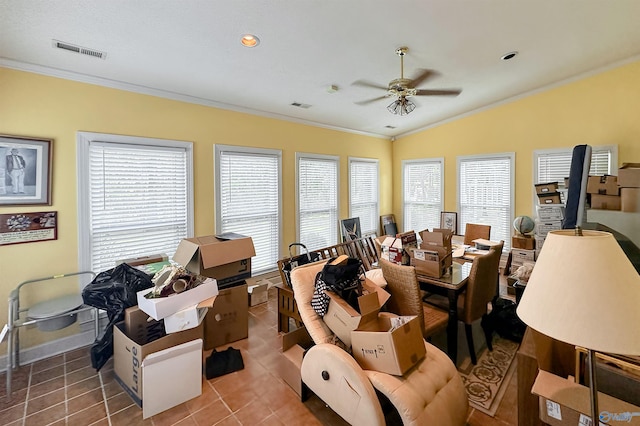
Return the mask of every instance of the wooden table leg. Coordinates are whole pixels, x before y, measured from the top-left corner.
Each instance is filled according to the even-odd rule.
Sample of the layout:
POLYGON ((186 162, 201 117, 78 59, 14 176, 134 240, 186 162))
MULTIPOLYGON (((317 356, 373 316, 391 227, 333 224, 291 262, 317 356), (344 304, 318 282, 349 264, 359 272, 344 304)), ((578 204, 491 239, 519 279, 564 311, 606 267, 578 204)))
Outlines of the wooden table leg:
POLYGON ((449 316, 447 328, 447 351, 449 356, 455 365, 457 365, 457 354, 458 350, 457 345, 458 314, 457 309, 457 301, 458 295, 455 290, 448 290, 449 310, 449 316))

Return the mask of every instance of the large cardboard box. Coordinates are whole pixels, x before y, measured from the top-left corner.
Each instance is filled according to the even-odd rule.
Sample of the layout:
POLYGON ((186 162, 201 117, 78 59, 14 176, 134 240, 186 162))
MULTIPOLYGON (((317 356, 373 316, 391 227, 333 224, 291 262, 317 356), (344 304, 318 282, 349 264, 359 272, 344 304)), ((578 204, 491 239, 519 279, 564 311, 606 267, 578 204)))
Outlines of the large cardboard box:
POLYGON ((213 349, 222 345, 240 340, 248 337, 248 320, 247 285, 244 281, 243 284, 228 288, 219 291, 212 308, 209 309, 204 321, 204 347, 206 350, 213 349))
POLYGON ((640 163, 623 163, 623 165, 619 168, 618 173, 618 185, 621 187, 633 187, 637 188, 640 187, 640 163))
POLYGON ((424 250, 426 249, 412 249, 411 252, 410 265, 414 266, 418 274, 439 278, 446 273, 447 268, 452 265, 452 253, 446 254, 442 250, 440 253, 434 249, 424 250))
POLYGON ((535 240, 532 236, 513 235, 512 238, 512 248, 518 249, 533 250, 535 249, 535 240))
MULTIPOLYGON (((137 405, 143 407, 144 405, 145 389, 143 385, 143 377, 145 372, 143 368, 143 362, 147 356, 194 340, 203 339, 203 325, 180 332, 171 334, 150 342, 135 340, 125 334, 125 325, 122 321, 114 326, 114 370, 116 379, 137 405)), ((168 393, 174 393, 173 383, 166 383, 162 390, 168 393)), ((176 365, 169 361, 167 370, 172 369, 179 370, 185 367, 180 364, 176 365)), ((200 351, 200 361, 197 365, 201 375, 202 367, 202 351, 200 351)))
POLYGON ((554 193, 537 194, 538 198, 538 201, 540 205, 560 204, 562 203, 561 198, 561 196, 559 192, 552 192, 554 193))
POLYGON ((135 341, 142 342, 150 342, 156 340, 165 336, 166 334, 163 321, 157 321, 149 318, 149 315, 143 311, 138 306, 134 306, 129 308, 125 309, 125 315, 124 319, 125 329, 124 327, 125 334, 135 341))
POLYGON ((390 298, 390 294, 369 280, 365 278, 363 285, 368 294, 358 297, 358 311, 349 305, 346 301, 336 294, 330 291, 326 292, 330 299, 328 309, 323 318, 324 322, 339 339, 348 346, 351 346, 351 332, 367 321, 375 321, 381 308, 386 302, 390 298))
POLYGON ((621 210, 621 196, 617 195, 609 195, 591 194, 591 209, 610 210, 621 210))
POLYGON ((307 349, 313 346, 313 341, 305 327, 302 327, 288 333, 282 335, 282 352, 284 356, 285 362, 277 364, 278 373, 289 386, 302 398, 304 386, 301 379, 301 368, 303 357, 307 349))
POLYGON ((545 183, 535 184, 536 194, 543 194, 556 193, 558 188, 558 182, 551 182, 549 183, 545 183))
POLYGON ((617 176, 607 175, 601 176, 589 176, 587 184, 587 193, 593 194, 608 195, 619 195, 619 189, 618 185, 617 176))
POLYGON ((640 188, 621 188, 621 210, 624 212, 640 212, 640 188))
POLYGON ((182 265, 190 272, 214 278, 218 281, 218 287, 223 288, 229 285, 246 279, 251 276, 251 257, 255 256, 255 249, 251 237, 228 233, 215 236, 214 235, 183 239, 180 243, 173 257, 174 261, 182 265))
POLYGON ((352 351, 353 356, 363 369, 383 372, 394 375, 402 375, 412 367, 425 356, 426 350, 418 317, 391 317, 387 315, 379 315, 376 320, 367 322, 351 333, 352 351), (398 327, 393 324, 397 321, 407 321, 398 327))
MULTIPOLYGON (((543 370, 540 370, 532 388, 532 393, 539 396, 540 412, 540 420, 551 426, 580 425, 588 424, 585 418, 591 419, 590 390, 586 387, 543 370)), ((613 417, 617 414, 622 415, 640 412, 640 407, 625 402, 598 391, 598 406, 601 417, 600 422, 607 425, 618 425, 622 423, 632 425, 640 425, 640 417, 628 415, 629 420, 613 417)))
POLYGON ((208 279, 196 287, 186 291, 166 297, 154 298, 147 298, 144 296, 153 289, 142 290, 137 293, 138 306, 151 317, 156 320, 162 319, 179 311, 193 306, 218 294, 219 290, 215 279, 208 279))

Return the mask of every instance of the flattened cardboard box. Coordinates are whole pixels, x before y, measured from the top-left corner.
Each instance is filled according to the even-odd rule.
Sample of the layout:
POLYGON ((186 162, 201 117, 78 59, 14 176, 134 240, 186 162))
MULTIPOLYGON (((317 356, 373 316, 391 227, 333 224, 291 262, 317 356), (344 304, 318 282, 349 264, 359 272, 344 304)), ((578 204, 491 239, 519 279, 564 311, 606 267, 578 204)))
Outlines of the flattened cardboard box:
MULTIPOLYGON (((589 388, 540 369, 532 388, 531 392, 540 397, 540 420, 552 426, 577 425, 585 424, 580 422, 581 416, 591 418, 590 392, 589 388)), ((640 413, 640 407, 625 402, 598 391, 598 407, 601 415, 605 413, 613 414, 640 413)), ((630 422, 615 420, 610 416, 600 420, 603 424, 612 425, 628 424, 633 425, 640 425, 640 416, 630 417, 630 422)))
POLYGON ((243 284, 221 290, 217 296, 212 308, 209 309, 204 321, 204 346, 205 350, 213 349, 224 344, 234 342, 248 337, 248 321, 247 284, 243 282, 243 284))
POLYGON ((365 279, 363 286, 369 293, 358 298, 359 312, 351 306, 343 299, 335 293, 328 291, 327 294, 330 298, 328 309, 323 318, 324 322, 339 339, 348 346, 351 346, 351 332, 367 321, 375 321, 381 308, 386 302, 390 298, 390 294, 376 285, 368 279, 365 279))
POLYGON ((412 367, 425 356, 426 350, 418 317, 414 316, 407 322, 392 331, 392 324, 393 318, 380 314, 376 321, 369 321, 356 330, 351 332, 352 354, 362 368, 368 370, 373 370, 395 375, 402 375, 412 367))
MULTIPOLYGON (((190 329, 181 332, 169 334, 161 338, 148 343, 144 341, 135 341, 125 334, 125 326, 123 321, 114 327, 114 371, 118 382, 131 397, 138 406, 143 406, 143 382, 142 377, 143 373, 142 366, 144 359, 150 354, 188 342, 202 338, 203 334, 203 325, 190 329)), ((166 391, 170 392, 170 388, 166 391)))
POLYGON ((222 288, 229 284, 247 279, 251 276, 251 257, 255 256, 255 249, 251 238, 234 234, 224 234, 217 236, 213 235, 184 239, 180 243, 173 257, 174 261, 182 265, 190 272, 214 278, 218 281, 218 286, 222 288))

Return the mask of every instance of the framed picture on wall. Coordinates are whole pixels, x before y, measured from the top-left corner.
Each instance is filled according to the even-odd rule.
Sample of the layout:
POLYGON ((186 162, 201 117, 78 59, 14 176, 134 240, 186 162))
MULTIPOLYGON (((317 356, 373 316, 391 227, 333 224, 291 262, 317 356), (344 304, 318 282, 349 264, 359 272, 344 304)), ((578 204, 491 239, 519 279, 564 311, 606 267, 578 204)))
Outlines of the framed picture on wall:
POLYGON ((51 163, 52 139, 47 139, 4 135, 0 135, 0 206, 9 205, 51 205, 51 163))
POLYGON ((445 229, 450 229, 454 235, 458 235, 457 228, 458 228, 457 223, 457 212, 441 212, 440 228, 445 229))

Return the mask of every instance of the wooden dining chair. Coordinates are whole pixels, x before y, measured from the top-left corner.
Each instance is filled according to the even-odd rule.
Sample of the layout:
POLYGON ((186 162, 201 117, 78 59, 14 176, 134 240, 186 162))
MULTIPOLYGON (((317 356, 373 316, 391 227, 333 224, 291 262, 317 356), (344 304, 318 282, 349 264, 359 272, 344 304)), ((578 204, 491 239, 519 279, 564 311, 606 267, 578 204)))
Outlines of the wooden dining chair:
POLYGON ((442 330, 446 329, 448 322, 448 310, 440 308, 423 303, 421 291, 414 266, 404 266, 389 262, 382 258, 379 260, 384 278, 387 283, 386 289, 391 295, 387 305, 390 312, 400 315, 414 316, 418 316, 421 325, 424 338, 427 339, 442 330))
MULTIPOLYGON (((473 260, 468 279, 467 287, 458 300, 458 320, 464 323, 467 342, 472 363, 476 364, 477 360, 472 331, 472 323, 487 316, 488 305, 498 295, 499 265, 504 244, 502 240, 499 244, 492 246, 487 254, 477 256, 473 260)), ((447 299, 437 295, 433 295, 426 299, 427 303, 439 309, 445 309, 448 305, 447 299)), ((488 327, 486 321, 481 322, 488 349, 492 350, 492 338, 493 330, 488 327)))
POLYGON ((467 223, 465 226, 464 241, 464 245, 474 245, 473 240, 478 239, 485 239, 489 240, 490 236, 491 226, 487 225, 467 223))

